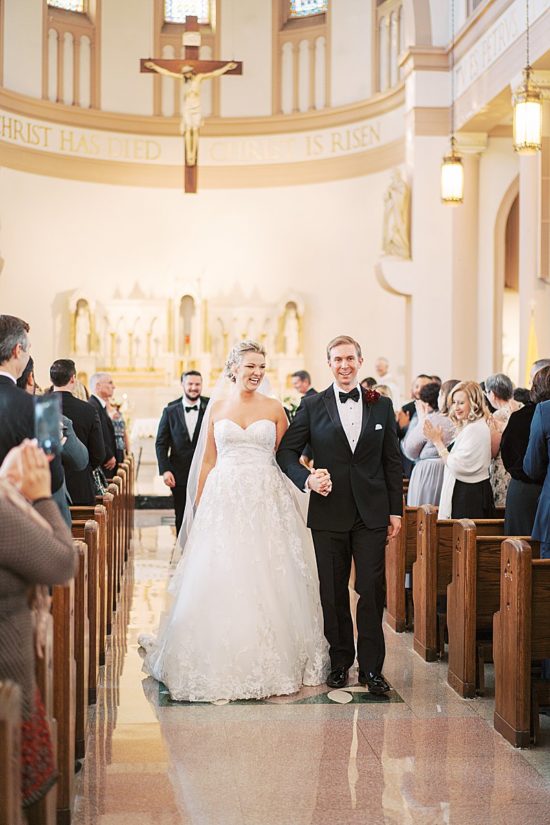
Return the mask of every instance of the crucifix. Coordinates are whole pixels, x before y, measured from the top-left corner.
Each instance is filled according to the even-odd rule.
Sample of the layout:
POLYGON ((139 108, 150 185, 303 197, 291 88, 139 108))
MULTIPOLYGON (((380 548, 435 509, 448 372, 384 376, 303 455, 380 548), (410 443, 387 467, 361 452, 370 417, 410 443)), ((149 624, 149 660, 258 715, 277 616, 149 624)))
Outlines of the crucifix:
POLYGON ((185 192, 197 193, 197 165, 199 130, 202 123, 200 100, 201 85, 204 80, 218 77, 225 74, 242 75, 242 62, 206 60, 199 60, 199 50, 201 39, 198 18, 194 16, 186 16, 182 41, 184 48, 184 59, 159 59, 155 58, 141 59, 139 68, 142 73, 154 73, 178 79, 181 83, 181 132, 184 137, 184 149, 185 163, 184 182, 185 192))

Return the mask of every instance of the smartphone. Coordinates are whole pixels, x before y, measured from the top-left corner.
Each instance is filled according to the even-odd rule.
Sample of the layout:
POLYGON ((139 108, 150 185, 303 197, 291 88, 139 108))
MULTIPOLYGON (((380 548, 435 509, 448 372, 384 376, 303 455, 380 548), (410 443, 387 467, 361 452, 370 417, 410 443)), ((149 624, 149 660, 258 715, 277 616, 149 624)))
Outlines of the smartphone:
POLYGON ((61 399, 58 393, 53 393, 35 398, 34 418, 35 422, 35 436, 39 445, 47 455, 60 455, 62 446, 61 440, 62 428, 62 417, 61 399))

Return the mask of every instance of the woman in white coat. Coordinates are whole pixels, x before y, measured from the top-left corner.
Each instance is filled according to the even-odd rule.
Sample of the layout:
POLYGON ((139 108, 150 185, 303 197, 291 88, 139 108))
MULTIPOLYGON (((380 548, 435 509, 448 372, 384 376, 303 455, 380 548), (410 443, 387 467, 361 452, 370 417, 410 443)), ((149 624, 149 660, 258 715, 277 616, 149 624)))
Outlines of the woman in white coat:
POLYGON ((425 433, 434 444, 445 466, 439 509, 439 519, 460 518, 494 518, 494 507, 493 496, 489 475, 491 460, 491 433, 488 422, 490 417, 481 388, 476 382, 467 381, 457 384, 450 394, 451 410, 450 417, 457 429, 457 436, 449 451, 445 446, 441 428, 432 426, 428 420, 425 425, 425 433))

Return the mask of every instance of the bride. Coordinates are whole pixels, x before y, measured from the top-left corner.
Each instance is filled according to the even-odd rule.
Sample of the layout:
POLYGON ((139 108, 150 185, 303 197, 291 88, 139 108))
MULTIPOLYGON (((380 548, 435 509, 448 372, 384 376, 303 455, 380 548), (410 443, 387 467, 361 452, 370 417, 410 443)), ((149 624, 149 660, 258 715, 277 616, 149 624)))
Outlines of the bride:
POLYGON ((175 598, 156 639, 142 636, 138 642, 147 649, 143 670, 165 684, 174 700, 203 701, 255 699, 298 692, 302 685, 323 684, 329 668, 328 649, 324 634, 317 572, 312 541, 291 486, 276 464, 274 453, 288 425, 282 405, 260 391, 266 368, 264 348, 252 341, 243 341, 234 347, 227 359, 225 374, 233 384, 226 399, 212 400, 204 420, 205 447, 196 451, 198 482, 195 496, 190 478, 186 516, 179 541, 192 520, 182 556, 170 587, 175 598))

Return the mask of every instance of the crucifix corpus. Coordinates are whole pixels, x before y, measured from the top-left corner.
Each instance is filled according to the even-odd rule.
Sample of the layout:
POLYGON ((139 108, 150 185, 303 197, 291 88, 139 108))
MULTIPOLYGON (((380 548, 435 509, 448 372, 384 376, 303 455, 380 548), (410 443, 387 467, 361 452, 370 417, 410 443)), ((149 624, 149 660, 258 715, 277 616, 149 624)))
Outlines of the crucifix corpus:
POLYGON ((139 68, 142 73, 155 73, 181 80, 181 132, 184 137, 185 168, 184 181, 185 193, 197 193, 197 165, 199 130, 202 122, 200 100, 201 85, 204 80, 218 77, 225 74, 242 75, 242 62, 229 61, 199 60, 199 51, 201 38, 197 16, 186 16, 183 37, 184 59, 159 59, 155 58, 141 59, 139 68))

